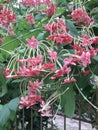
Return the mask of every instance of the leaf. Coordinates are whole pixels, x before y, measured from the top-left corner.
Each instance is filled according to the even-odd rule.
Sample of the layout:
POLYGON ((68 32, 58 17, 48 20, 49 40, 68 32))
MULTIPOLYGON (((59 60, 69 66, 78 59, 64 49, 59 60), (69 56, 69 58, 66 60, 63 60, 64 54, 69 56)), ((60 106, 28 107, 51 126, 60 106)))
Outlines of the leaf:
POLYGON ((10 111, 7 105, 8 104, 4 105, 3 109, 0 111, 0 126, 4 126, 8 120, 10 115, 10 111))
POLYGON ((19 98, 18 97, 13 99, 8 103, 8 108, 11 110, 16 112, 17 108, 19 104, 19 98))
POLYGON ((92 16, 94 14, 98 14, 98 7, 95 8, 94 7, 91 11, 92 16))
POLYGON ((98 55, 94 56, 94 58, 93 59, 98 62, 98 55))
POLYGON ((8 58, 9 54, 10 53, 6 52, 7 51, 14 51, 14 49, 18 46, 19 42, 16 38, 15 36, 8 36, 3 40, 2 45, 2 49, 3 49, 1 52, 4 57, 7 58, 8 58), (2 51, 4 50, 5 50, 6 51, 2 51))
POLYGON ((78 35, 78 31, 75 26, 73 22, 69 20, 66 20, 66 24, 69 30, 70 30, 70 34, 73 36, 77 36, 78 35))
POLYGON ((7 130, 7 128, 5 126, 3 127, 0 126, 0 130, 7 130))
POLYGON ((0 86, 2 90, 2 92, 0 92, 0 97, 4 96, 7 92, 7 90, 6 81, 4 76, 2 67, 0 67, 0 86))
POLYGON ((55 14, 58 15, 59 15, 63 14, 66 10, 66 8, 64 7, 61 8, 56 10, 55 14))
POLYGON ((18 97, 13 99, 10 101, 10 102, 4 105, 3 109, 1 109, 0 114, 0 126, 3 126, 1 127, 5 126, 5 125, 8 121, 9 119, 13 120, 15 116, 16 111, 18 106, 19 98, 18 97))
POLYGON ((37 40, 43 40, 44 38, 44 31, 43 33, 39 33, 37 37, 37 40))
POLYGON ((73 117, 75 109, 75 100, 74 91, 72 86, 73 85, 69 86, 69 88, 67 92, 61 96, 61 106, 63 107, 64 113, 65 115, 71 118, 73 117))
POLYGON ((2 110, 3 106, 3 105, 0 104, 0 112, 2 110))
POLYGON ((17 114, 13 111, 11 111, 10 114, 9 119, 13 121, 15 118, 15 114, 17 114))
POLYGON ((0 54, 0 62, 3 62, 4 60, 4 56, 3 58, 2 54, 0 54))

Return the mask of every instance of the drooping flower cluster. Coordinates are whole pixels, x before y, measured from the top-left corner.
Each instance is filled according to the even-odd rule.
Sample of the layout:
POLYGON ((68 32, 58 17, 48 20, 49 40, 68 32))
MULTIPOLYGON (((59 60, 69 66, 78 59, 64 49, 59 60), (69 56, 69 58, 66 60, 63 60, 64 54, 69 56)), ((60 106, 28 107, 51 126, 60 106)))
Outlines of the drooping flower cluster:
POLYGON ((33 82, 35 83, 30 82, 28 87, 27 87, 29 91, 28 94, 29 95, 23 96, 22 96, 20 100, 20 104, 19 108, 21 109, 25 107, 27 108, 31 108, 30 107, 34 106, 34 105, 42 102, 41 96, 38 92, 38 90, 42 88, 41 83, 37 80, 35 81, 33 82))
POLYGON ((68 78, 70 77, 67 77, 70 73, 72 69, 71 66, 76 66, 76 62, 73 57, 69 57, 71 58, 66 58, 63 60, 64 64, 63 65, 61 69, 60 67, 60 69, 55 71, 55 74, 50 78, 54 80, 55 79, 62 78, 62 79, 66 77, 66 79, 63 79, 65 80, 61 82, 66 83, 75 82, 76 80, 72 77, 68 78))
POLYGON ((39 43, 38 42, 34 36, 33 35, 31 39, 27 38, 26 40, 28 44, 27 45, 27 46, 32 48, 36 48, 39 43))
POLYGON ((15 22, 16 22, 16 14, 14 14, 12 10, 8 10, 6 7, 2 7, 4 8, 0 11, 0 24, 2 24, 4 26, 8 26, 10 23, 15 22))
POLYGON ((34 25, 35 24, 34 17, 32 14, 28 14, 27 16, 26 14, 26 18, 29 24, 34 25))
POLYGON ((80 42, 75 42, 73 46, 74 51, 75 49, 75 54, 80 57, 79 59, 83 66, 86 67, 87 67, 87 64, 88 66, 91 62, 91 60, 97 53, 97 49, 96 49, 92 46, 95 44, 97 44, 97 39, 96 41, 97 37, 91 37, 87 35, 84 35, 80 37, 80 42))
POLYGON ((50 34, 48 38, 47 39, 47 40, 51 40, 55 41, 57 45, 61 44, 65 44, 70 43, 68 44, 72 43, 73 38, 72 37, 69 33, 68 35, 68 29, 66 25, 63 20, 63 19, 60 18, 57 22, 54 22, 50 24, 45 26, 45 28, 49 33, 50 31, 50 34))
POLYGON ((47 9, 43 10, 41 10, 41 12, 50 16, 52 16, 55 12, 56 8, 56 4, 54 3, 49 3, 47 7, 47 9))
POLYGON ((20 2, 24 5, 31 6, 36 6, 41 4, 42 3, 41 0, 22 0, 22 2, 20 2))
POLYGON ((86 25, 87 26, 91 24, 93 24, 94 20, 93 22, 93 18, 90 18, 85 10, 81 8, 79 8, 75 9, 73 12, 72 10, 71 17, 72 15, 72 20, 76 21, 76 24, 80 26, 82 25, 86 25))
POLYGON ((39 76, 43 77, 45 76, 47 72, 54 71, 55 69, 55 63, 57 59, 57 53, 55 52, 49 51, 48 58, 50 60, 43 62, 43 57, 42 55, 38 55, 35 57, 30 57, 29 59, 29 57, 26 59, 19 59, 18 58, 17 63, 20 63, 20 68, 19 66, 18 70, 14 70, 12 73, 10 69, 6 69, 4 70, 5 74, 6 79, 7 78, 11 78, 14 77, 12 78, 27 77, 34 77, 39 76))
POLYGON ((41 116, 50 117, 52 116, 51 112, 51 108, 48 103, 46 103, 43 101, 42 100, 40 107, 41 105, 41 109, 38 111, 41 112, 41 116))
POLYGON ((38 10, 41 12, 50 16, 52 16, 55 12, 56 8, 56 4, 54 3, 50 0, 22 0, 22 4, 25 5, 32 7, 40 6, 41 5, 45 5, 45 9, 38 10))

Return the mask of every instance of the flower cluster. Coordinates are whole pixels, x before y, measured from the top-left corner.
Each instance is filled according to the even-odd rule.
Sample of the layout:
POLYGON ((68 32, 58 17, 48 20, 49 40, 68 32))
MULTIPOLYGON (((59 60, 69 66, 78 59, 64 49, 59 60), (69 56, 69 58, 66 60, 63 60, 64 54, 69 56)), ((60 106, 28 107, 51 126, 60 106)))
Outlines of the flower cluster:
POLYGON ((51 40, 55 41, 57 45, 61 44, 72 43, 73 38, 72 37, 69 33, 68 35, 68 29, 62 18, 61 18, 57 20, 57 22, 52 21, 54 22, 48 25, 44 26, 47 31, 51 33, 50 34, 48 38, 47 39, 47 40, 51 40))
POLYGON ((48 5, 46 10, 41 10, 41 12, 50 16, 52 16, 55 12, 56 8, 56 4, 55 3, 52 3, 48 4, 48 5))
MULTIPOLYGON (((89 17, 87 13, 84 9, 80 8, 79 8, 74 10, 71 14, 72 20, 76 23, 75 25, 79 26, 80 32, 79 36, 72 35, 70 28, 68 28, 66 23, 63 17, 52 17, 50 21, 46 23, 46 21, 49 17, 47 17, 43 23, 36 20, 36 24, 38 21, 38 25, 39 26, 35 25, 35 20, 36 16, 31 14, 32 10, 30 10, 30 15, 27 11, 26 17, 25 17, 28 23, 32 25, 33 25, 30 33, 32 32, 32 36, 31 37, 31 33, 27 39, 28 32, 25 36, 26 36, 26 44, 22 44, 19 48, 15 50, 16 56, 14 60, 14 55, 11 59, 6 69, 4 69, 6 79, 7 78, 18 78, 22 79, 23 78, 27 79, 26 84, 28 84, 26 90, 22 95, 19 108, 21 109, 25 107, 27 108, 31 108, 38 103, 39 107, 40 105, 39 112, 41 112, 42 116, 51 116, 50 105, 52 101, 54 102, 55 98, 53 96, 53 100, 46 102, 48 101, 43 99, 42 90, 45 86, 46 91, 48 87, 50 88, 53 86, 50 84, 56 84, 55 82, 59 83, 61 87, 56 89, 60 90, 59 89, 66 84, 77 82, 77 78, 76 76, 80 74, 88 75, 90 72, 88 69, 88 64, 89 66, 92 62, 92 58, 97 55, 98 51, 95 46, 98 44, 98 37, 95 37, 90 31, 90 35, 89 33, 89 29, 87 30, 88 26, 93 23, 93 19, 89 17), (41 36, 40 32, 35 28, 37 27, 42 29, 41 36), (51 81, 53 83, 46 83, 47 79, 51 81), (87 27, 85 28, 81 27, 81 25, 87 27), (38 40, 40 36, 42 40, 38 40), (79 71, 78 72, 77 67, 79 67, 79 71), (37 36, 36 34, 37 31, 37 36)), ((55 12, 56 8, 57 8, 55 3, 54 2, 53 4, 51 0, 22 0, 22 4, 32 8, 39 9, 39 12, 37 9, 36 13, 42 12, 44 14, 50 15, 51 17, 55 12), (44 4, 46 6, 45 10, 40 10, 39 6, 44 4)), ((16 21, 16 16, 11 12, 13 11, 8 10, 4 7, 0 15, 1 15, 0 19, 1 24, 5 26, 8 26, 8 32, 13 33, 12 28, 9 24, 16 21)), ((45 15, 41 15, 42 18, 45 15)), ((3 39, 0 39, 1 43, 3 39)), ((21 38, 20 41, 22 41, 21 38)), ((45 93, 44 96, 46 96, 45 93)))
POLYGON ((23 5, 32 6, 30 7, 40 5, 42 3, 41 0, 22 0, 22 3, 23 5))
POLYGON ((26 40, 28 44, 26 45, 29 47, 36 48, 38 44, 39 44, 34 36, 33 35, 31 39, 27 38, 26 40))
POLYGON ((77 8, 79 9, 75 9, 71 14, 72 20, 76 21, 76 24, 80 26, 82 25, 86 25, 87 26, 91 24, 93 24, 94 20, 93 22, 93 18, 90 18, 85 10, 81 8, 77 8))
POLYGON ((41 89, 41 83, 37 80, 35 81, 34 81, 33 85, 32 82, 30 82, 28 87, 27 87, 29 91, 28 94, 28 95, 21 97, 20 102, 20 106, 19 107, 20 109, 25 108, 23 107, 29 108, 35 105, 36 104, 43 102, 42 101, 41 96, 38 92, 39 89, 41 89))
POLYGON ((96 49, 92 46, 95 44, 97 44, 97 37, 89 37, 88 35, 84 35, 80 37, 80 41, 74 43, 73 48, 75 50, 75 54, 80 57, 79 59, 83 66, 86 67, 87 67, 87 64, 88 66, 91 62, 91 60, 97 53, 97 49, 96 49))
POLYGON ((10 23, 15 22, 16 22, 16 14, 13 13, 12 10, 8 10, 6 7, 2 7, 4 8, 0 11, 0 24, 2 24, 4 26, 8 26, 10 23))
POLYGON ((29 14, 25 16, 27 17, 26 18, 29 24, 34 25, 35 24, 34 17, 33 15, 29 14))
POLYGON ((56 8, 56 4, 54 3, 50 0, 22 0, 22 4, 25 5, 32 7, 40 6, 41 5, 45 5, 46 9, 42 9, 39 11, 50 16, 52 16, 55 12, 56 8))

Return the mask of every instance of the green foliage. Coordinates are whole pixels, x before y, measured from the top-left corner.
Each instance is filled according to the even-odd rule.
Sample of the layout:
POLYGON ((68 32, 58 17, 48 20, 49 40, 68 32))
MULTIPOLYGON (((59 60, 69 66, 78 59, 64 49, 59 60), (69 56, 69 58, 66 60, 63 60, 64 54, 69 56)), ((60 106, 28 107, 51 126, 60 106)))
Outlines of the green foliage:
POLYGON ((3 40, 2 47, 1 48, 3 48, 1 49, 2 50, 1 53, 4 58, 7 59, 14 50, 18 45, 19 44, 19 40, 15 36, 8 36, 3 40), (3 49, 3 50, 2 49, 3 49))
POLYGON ((70 34, 73 36, 78 36, 78 34, 79 36, 78 31, 75 26, 73 22, 69 20, 66 20, 66 24, 69 30, 70 30, 70 34))
MULTIPOLYGON (((64 114, 69 117, 72 118, 74 114, 75 108, 75 94, 73 88, 74 87, 70 84, 67 88, 69 89, 61 96, 61 105, 63 108, 64 114)), ((63 87, 64 87, 64 86, 63 85, 63 87)))
POLYGON ((0 128, 7 130, 7 124, 8 126, 7 122, 10 120, 13 120, 15 117, 16 112, 19 102, 19 98, 18 97, 13 99, 10 101, 10 102, 4 105, 3 106, 0 112, 0 128))
POLYGON ((0 97, 4 96, 7 92, 6 80, 3 73, 3 67, 0 66, 0 86, 1 92, 0 93, 0 97))
MULTIPOLYGON (((98 36, 98 0, 87 1, 87 3, 82 3, 85 2, 81 0, 81 2, 85 7, 90 15, 94 17, 95 23, 96 24, 92 25, 94 32, 90 29, 90 25, 89 27, 81 26, 77 27, 74 20, 73 22, 70 16, 71 11, 69 8, 71 4, 73 9, 78 7, 76 6, 80 6, 78 1, 71 3, 71 0, 53 0, 57 5, 57 9, 53 16, 49 16, 36 10, 40 9, 42 10, 48 8, 44 5, 35 8, 27 6, 19 5, 19 7, 14 7, 16 0, 10 0, 10 4, 6 4, 6 0, 0 0, 0 4, 5 4, 9 8, 13 9, 17 16, 17 20, 16 23, 11 23, 14 31, 16 35, 11 35, 8 31, 7 27, 5 27, 0 24, 0 37, 4 38, 2 43, 0 46, 0 91, 0 96, 1 100, 0 109, 0 130, 8 130, 11 126, 9 121, 14 121, 16 113, 18 110, 17 108, 19 104, 19 96, 28 94, 27 86, 30 82, 34 82, 35 78, 44 83, 42 90, 38 90, 37 93, 41 93, 42 98, 45 98, 45 102, 52 98, 54 99, 50 101, 54 103, 57 98, 61 99, 58 101, 62 108, 65 115, 71 118, 73 117, 75 110, 75 101, 83 99, 77 90, 74 84, 69 83, 69 85, 63 84, 64 78, 69 78, 74 76, 76 78, 78 86, 88 99, 91 98, 93 92, 95 91, 89 82, 90 77, 93 73, 97 75, 98 73, 98 54, 93 58, 90 65, 86 68, 92 73, 85 77, 82 73, 85 69, 80 63, 76 66, 71 64, 67 66, 72 68, 72 73, 66 74, 54 80, 50 77, 56 74, 56 70, 62 69, 63 62, 64 58, 68 58, 72 56, 72 54, 75 59, 74 54, 75 50, 71 47, 75 41, 79 40, 79 47, 82 39, 78 39, 79 35, 89 34, 89 36, 94 35, 98 36), (40 54, 44 57, 42 62, 49 63, 49 56, 48 52, 50 49, 54 51, 58 51, 58 58, 55 64, 55 70, 53 70, 49 73, 50 70, 46 69, 44 73, 42 70, 40 77, 39 75, 34 77, 32 76, 16 78, 15 77, 6 81, 3 71, 3 67, 5 67, 10 58, 16 54, 18 56, 14 58, 16 58, 13 63, 10 60, 8 68, 12 70, 11 74, 15 73, 19 68, 21 66, 19 62, 16 66, 16 62, 19 58, 21 59, 30 58, 39 54, 40 54), (49 34, 50 33, 45 30, 44 26, 58 20, 60 18, 62 18, 66 24, 70 34, 74 38, 72 44, 63 44, 58 47, 54 41, 45 41, 49 34), (28 49, 26 39, 33 37, 31 36, 35 36, 35 37, 39 43, 38 47, 35 51, 31 51, 31 49, 28 49), (28 13, 34 15, 35 25, 30 25, 25 17, 28 13), (57 92, 61 92, 57 95, 52 95, 56 93, 57 92)), ((40 122, 38 115, 40 116, 40 114, 36 112, 34 116, 35 116, 34 120, 36 124, 40 122)), ((30 110, 25 110, 26 114, 26 118, 30 119, 30 110)), ((34 130, 39 129, 39 126, 35 126, 34 130)), ((21 112, 19 109, 20 113, 20 121, 22 117, 21 112)), ((95 48, 98 48, 98 45, 94 45, 95 48)), ((29 124, 27 130, 29 130, 30 128, 29 124)), ((38 109, 39 109, 39 104, 37 104, 38 109)), ((54 32, 50 32, 51 35, 54 32)), ((89 46, 86 50, 89 50, 89 46)), ((25 64, 28 65, 28 63, 25 64)), ((45 119, 47 118, 42 118, 45 119)))

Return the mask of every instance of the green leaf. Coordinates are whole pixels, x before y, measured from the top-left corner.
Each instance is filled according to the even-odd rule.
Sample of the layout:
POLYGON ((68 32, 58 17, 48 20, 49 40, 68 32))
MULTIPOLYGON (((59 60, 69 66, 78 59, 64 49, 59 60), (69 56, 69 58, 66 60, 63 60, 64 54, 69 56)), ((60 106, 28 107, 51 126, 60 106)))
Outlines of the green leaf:
POLYGON ((69 88, 67 92, 61 96, 61 106, 63 107, 64 113, 65 115, 71 118, 73 117, 75 109, 75 100, 74 91, 72 86, 73 85, 69 86, 69 88))
POLYGON ((3 109, 1 109, 0 114, 0 126, 3 126, 1 127, 5 126, 5 125, 8 121, 9 120, 11 119, 12 121, 14 119, 15 115, 19 102, 19 98, 18 97, 14 99, 13 99, 8 103, 3 106, 3 109))
POLYGON ((16 111, 19 104, 19 98, 18 97, 16 98, 11 100, 8 104, 8 108, 13 111, 16 111))
POLYGON ((55 14, 58 15, 59 15, 63 14, 66 10, 66 8, 64 7, 61 8, 56 10, 55 14))
POLYGON ((2 92, 0 92, 0 97, 4 96, 7 92, 7 90, 6 81, 4 76, 2 67, 0 67, 0 87, 2 90, 2 92))
POLYGON ((98 55, 96 55, 93 59, 97 61, 98 63, 98 55))
POLYGON ((3 56, 4 56, 5 58, 8 58, 9 55, 9 53, 7 52, 6 51, 14 51, 14 49, 18 46, 19 42, 15 36, 8 36, 3 40, 3 42, 2 42, 2 48, 3 50, 1 52, 3 56), (5 50, 5 51, 4 51, 5 50))
POLYGON ((2 54, 0 54, 0 62, 3 62, 4 60, 4 56, 3 58, 2 54))
POLYGON ((0 126, 0 130, 7 130, 7 128, 5 126, 3 127, 0 126))
POLYGON ((4 126, 8 120, 10 115, 10 111, 7 105, 8 104, 4 105, 3 109, 0 111, 0 126, 4 126))
POLYGON ((17 114, 13 111, 11 111, 10 114, 9 119, 13 121, 15 118, 15 114, 17 114))
POLYGON ((37 37, 37 40, 43 40, 44 38, 44 33, 39 33, 37 37))
POLYGON ((92 16, 94 14, 98 14, 98 7, 95 8, 94 7, 91 11, 92 16))
POLYGON ((78 35, 78 31, 75 26, 73 22, 69 20, 66 20, 66 24, 69 30, 71 35, 73 36, 77 36, 78 35))
POLYGON ((0 104, 0 112, 2 110, 3 106, 3 105, 0 104))

